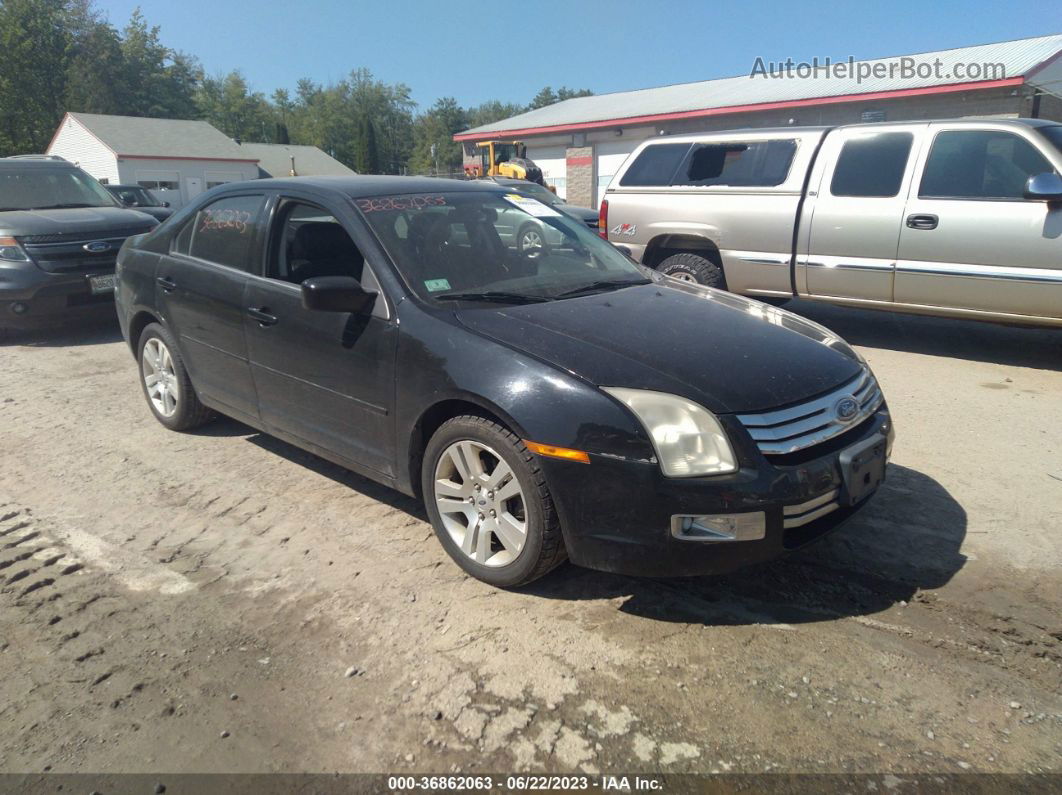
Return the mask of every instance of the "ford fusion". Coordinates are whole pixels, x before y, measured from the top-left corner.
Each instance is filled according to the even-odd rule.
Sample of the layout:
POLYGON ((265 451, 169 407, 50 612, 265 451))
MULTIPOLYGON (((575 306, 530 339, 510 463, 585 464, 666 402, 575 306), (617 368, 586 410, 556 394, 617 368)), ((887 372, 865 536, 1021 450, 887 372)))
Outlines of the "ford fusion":
POLYGON ((538 201, 485 183, 392 177, 266 179, 212 190, 146 235, 131 238, 120 251, 116 300, 123 332, 136 358, 141 387, 154 417, 171 430, 188 431, 222 413, 407 494, 421 496, 442 547, 467 573, 496 586, 515 586, 535 580, 566 560, 595 569, 653 576, 718 573, 772 558, 813 541, 858 512, 883 480, 894 432, 883 396, 863 358, 828 330, 780 309, 644 270, 579 222, 538 201), (513 230, 530 221, 551 227, 549 248, 520 249, 513 230))

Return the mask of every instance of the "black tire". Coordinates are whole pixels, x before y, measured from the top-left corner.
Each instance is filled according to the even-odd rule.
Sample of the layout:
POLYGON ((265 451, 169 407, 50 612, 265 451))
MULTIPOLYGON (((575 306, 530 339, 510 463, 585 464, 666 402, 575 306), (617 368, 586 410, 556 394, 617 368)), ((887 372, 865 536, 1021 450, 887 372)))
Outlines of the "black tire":
POLYGON ((444 423, 430 439, 423 458, 421 482, 426 510, 440 542, 445 550, 462 569, 472 576, 493 586, 507 588, 527 584, 543 576, 567 559, 559 521, 547 483, 536 458, 515 434, 492 420, 477 416, 459 416, 444 423), (522 491, 526 536, 520 552, 512 562, 498 566, 483 565, 465 554, 446 528, 436 502, 435 475, 440 459, 450 446, 460 441, 470 441, 489 447, 509 466, 522 491))
POLYGON ((678 253, 664 259, 656 269, 661 273, 687 281, 694 281, 702 285, 724 290, 727 289, 724 273, 720 265, 702 256, 691 253, 678 253))
POLYGON ((520 227, 516 237, 516 245, 518 253, 533 258, 548 255, 549 251, 549 247, 545 237, 545 232, 541 225, 533 222, 529 222, 520 227), (524 237, 528 232, 533 232, 537 235, 541 245, 532 249, 525 248, 524 237))
POLYGON ((200 427, 214 418, 215 413, 200 402, 192 384, 173 336, 166 328, 157 323, 152 323, 145 327, 138 342, 137 352, 138 378, 145 398, 152 413, 161 424, 173 431, 186 431, 200 427), (177 388, 176 408, 172 414, 167 416, 158 409, 149 394, 144 375, 144 364, 145 348, 151 340, 159 340, 168 351, 172 362, 173 375, 177 388))

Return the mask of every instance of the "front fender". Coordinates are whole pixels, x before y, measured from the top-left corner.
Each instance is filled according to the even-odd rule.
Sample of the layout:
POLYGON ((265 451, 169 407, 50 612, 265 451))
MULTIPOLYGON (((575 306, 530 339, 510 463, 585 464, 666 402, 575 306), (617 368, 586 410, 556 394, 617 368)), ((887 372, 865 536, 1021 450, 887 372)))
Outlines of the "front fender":
POLYGON ((653 448, 640 424, 627 409, 589 383, 521 351, 467 329, 448 314, 427 312, 409 302, 402 302, 399 321, 403 332, 399 343, 396 385, 396 454, 400 474, 405 469, 406 487, 413 488, 419 476, 414 467, 403 467, 401 462, 418 461, 427 438, 418 438, 417 428, 433 408, 451 400, 475 405, 497 417, 522 438, 546 444, 582 450, 597 456, 652 460, 653 448))

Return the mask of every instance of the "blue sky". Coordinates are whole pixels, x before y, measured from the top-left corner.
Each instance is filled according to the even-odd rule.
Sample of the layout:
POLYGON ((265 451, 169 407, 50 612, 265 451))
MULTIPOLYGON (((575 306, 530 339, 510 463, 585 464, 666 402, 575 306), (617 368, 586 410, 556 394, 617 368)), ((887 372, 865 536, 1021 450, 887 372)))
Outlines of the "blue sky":
POLYGON ((587 88, 600 93, 747 74, 757 56, 770 60, 891 56, 1062 32, 1062 2, 1039 1, 894 2, 748 2, 593 0, 497 0, 472 3, 453 0, 366 2, 359 0, 98 0, 98 5, 120 29, 138 4, 151 24, 161 25, 164 44, 197 55, 211 75, 240 68, 254 89, 269 93, 276 87, 292 88, 301 76, 325 83, 342 78, 354 67, 369 67, 380 80, 409 84, 415 100, 425 107, 441 96, 452 96, 465 106, 491 99, 525 103, 544 85, 587 88))

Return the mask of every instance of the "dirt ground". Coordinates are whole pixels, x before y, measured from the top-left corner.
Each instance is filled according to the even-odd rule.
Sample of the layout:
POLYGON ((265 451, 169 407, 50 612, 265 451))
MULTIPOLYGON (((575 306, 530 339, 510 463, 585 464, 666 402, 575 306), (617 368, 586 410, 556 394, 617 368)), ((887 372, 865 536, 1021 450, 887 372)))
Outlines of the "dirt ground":
POLYGON ((639 580, 565 566, 529 589, 498 591, 465 577, 445 556, 417 503, 227 419, 188 436, 170 433, 153 420, 137 387, 135 366, 114 325, 21 336, 0 349, 0 771, 425 771, 1014 772, 1062 770, 1062 333, 797 305, 791 307, 838 330, 868 358, 884 388, 899 432, 886 485, 861 516, 822 544, 769 566, 713 580, 639 580))

